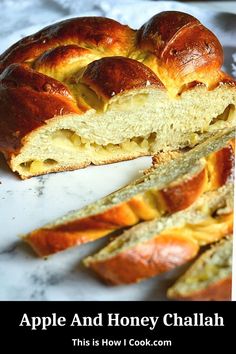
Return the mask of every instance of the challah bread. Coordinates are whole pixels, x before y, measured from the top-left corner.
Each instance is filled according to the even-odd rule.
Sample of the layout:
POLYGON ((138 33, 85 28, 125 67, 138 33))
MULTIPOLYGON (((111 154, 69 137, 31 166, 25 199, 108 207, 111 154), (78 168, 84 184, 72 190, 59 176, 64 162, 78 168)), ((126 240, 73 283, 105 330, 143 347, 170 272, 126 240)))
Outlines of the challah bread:
POLYGON ((232 264, 233 242, 232 235, 222 240, 201 255, 186 272, 185 274, 180 277, 172 287, 168 289, 167 296, 172 299, 189 300, 213 301, 211 300, 225 301, 231 299, 232 277, 232 264))
POLYGON ((216 190, 232 179, 234 167, 234 142, 228 143, 235 135, 234 129, 223 133, 219 133, 185 153, 179 154, 177 158, 158 165, 150 173, 108 196, 77 211, 71 213, 43 227, 33 231, 24 237, 24 240, 30 244, 39 256, 46 256, 61 251, 70 247, 95 240, 124 227, 131 226, 143 220, 151 220, 187 208, 200 196, 207 191, 216 190))
POLYGON ((91 17, 70 19, 50 26, 33 35, 20 40, 0 56, 0 147, 11 169, 24 178, 51 172, 76 169, 92 164, 96 165, 130 159, 163 151, 173 150, 195 145, 221 129, 235 126, 236 82, 221 71, 223 57, 222 48, 217 38, 194 17, 180 12, 164 12, 155 16, 138 30, 134 30, 111 19, 91 17))
POLYGON ((114 284, 127 284, 137 282, 170 270, 194 258, 198 252, 201 246, 217 241, 232 232, 233 226, 233 214, 232 210, 233 202, 233 184, 230 183, 220 188, 216 191, 207 192, 196 201, 190 208, 159 219, 141 223, 129 229, 119 236, 104 248, 96 254, 85 259, 84 264, 96 272, 104 281, 114 284))

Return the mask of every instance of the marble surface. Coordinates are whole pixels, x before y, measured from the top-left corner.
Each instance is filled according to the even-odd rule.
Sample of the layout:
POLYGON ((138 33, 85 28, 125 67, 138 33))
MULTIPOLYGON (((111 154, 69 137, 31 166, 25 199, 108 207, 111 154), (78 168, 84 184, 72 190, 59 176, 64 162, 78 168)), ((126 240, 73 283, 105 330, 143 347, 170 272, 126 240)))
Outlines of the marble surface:
MULTIPOLYGON (((132 161, 97 167, 91 167, 77 171, 53 174, 22 181, 10 172, 3 158, 0 158, 0 300, 158 300, 165 299, 165 292, 167 287, 182 269, 131 286, 111 287, 104 284, 89 271, 81 265, 81 260, 86 256, 94 252, 107 242, 106 238, 93 243, 69 250, 44 260, 38 259, 28 246, 21 241, 20 235, 40 226, 72 210, 77 209, 121 187, 140 175, 140 171, 150 166, 151 158, 142 158, 132 161)), ((235 70, 233 56, 236 51, 234 39, 236 34, 236 23, 234 15, 228 14, 227 21, 220 13, 210 17, 202 9, 191 7, 173 2, 161 2, 161 5, 153 2, 138 2, 134 8, 131 1, 117 1, 115 6, 111 7, 111 1, 91 1, 86 14, 101 15, 107 15, 123 22, 128 22, 133 26, 138 26, 152 15, 161 10, 173 8, 192 13, 206 20, 211 28, 215 29, 225 47, 226 56, 225 67, 231 73, 235 70)), ((60 0, 50 1, 36 0, 33 7, 28 0, 22 1, 22 12, 19 7, 21 2, 17 2, 13 9, 12 0, 0 1, 0 19, 9 17, 9 21, 5 21, 0 36, 0 50, 2 51, 9 45, 21 37, 32 32, 49 23, 67 17, 78 15, 84 15, 84 13, 76 13, 73 7, 74 2, 60 0)), ((231 2, 231 8, 236 12, 236 2, 231 2)))

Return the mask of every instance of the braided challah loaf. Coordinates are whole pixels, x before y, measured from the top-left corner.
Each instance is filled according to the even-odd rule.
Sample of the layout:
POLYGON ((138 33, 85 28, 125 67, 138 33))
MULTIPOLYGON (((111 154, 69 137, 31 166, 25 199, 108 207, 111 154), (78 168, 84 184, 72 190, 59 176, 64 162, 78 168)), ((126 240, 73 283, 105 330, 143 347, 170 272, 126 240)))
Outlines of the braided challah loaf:
POLYGON ((93 164, 101 164, 130 159, 163 151, 177 149, 193 145, 217 131, 234 125, 236 98, 236 82, 221 71, 223 56, 222 48, 217 38, 195 18, 187 14, 178 12, 163 12, 153 17, 137 31, 110 19, 98 17, 75 18, 52 25, 31 36, 24 38, 12 46, 0 56, 0 148, 12 170, 17 172, 23 178, 55 171, 70 170, 93 164))

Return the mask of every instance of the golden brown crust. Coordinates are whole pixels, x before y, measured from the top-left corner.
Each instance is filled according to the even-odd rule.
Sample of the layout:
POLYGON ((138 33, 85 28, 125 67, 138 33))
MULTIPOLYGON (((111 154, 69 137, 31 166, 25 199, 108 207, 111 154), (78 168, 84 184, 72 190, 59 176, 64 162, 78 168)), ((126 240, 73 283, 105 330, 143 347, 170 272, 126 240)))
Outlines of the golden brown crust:
POLYGON ((211 182, 211 186, 214 190, 215 189, 223 185, 228 181, 233 179, 234 177, 235 155, 235 143, 233 139, 229 144, 229 145, 222 149, 208 156, 208 172, 211 182))
MULTIPOLYGON (((209 233, 209 229, 204 231, 204 224, 199 223, 199 231, 197 224, 192 227, 187 224, 185 226, 178 228, 167 229, 155 237, 145 242, 141 242, 138 244, 121 251, 117 250, 115 254, 105 257, 101 259, 91 258, 84 264, 92 269, 104 280, 112 284, 123 284, 134 283, 170 270, 178 266, 183 264, 192 259, 196 256, 200 248, 201 242, 196 238, 200 234, 209 233)), ((212 231, 214 235, 212 240, 207 240, 205 244, 219 240, 232 232, 233 224, 233 213, 220 217, 218 221, 216 219, 217 228, 212 224, 212 231)))
POLYGON ((41 72, 46 73, 50 76, 54 70, 59 70, 63 73, 69 69, 69 66, 74 64, 75 62, 88 57, 91 61, 91 55, 94 55, 92 51, 88 49, 79 47, 79 46, 72 44, 68 45, 65 45, 50 49, 43 53, 34 61, 33 66, 34 69, 41 72))
POLYGON ((67 87, 58 81, 35 71, 23 65, 17 64, 12 64, 1 74, 0 97, 0 149, 7 154, 17 153, 23 142, 22 139, 30 133, 45 124, 48 119, 65 114, 74 113, 81 114, 82 112, 75 103, 67 87))
POLYGON ((172 235, 168 236, 167 234, 162 236, 161 235, 148 242, 139 245, 133 248, 118 254, 115 256, 102 261, 92 262, 89 265, 103 280, 114 285, 134 283, 146 278, 148 278, 170 270, 185 263, 196 255, 199 249, 198 245, 194 240, 190 238, 172 235))
POLYGON ((201 290, 195 291, 194 291, 186 296, 178 294, 173 294, 172 299, 178 300, 182 300, 205 301, 227 301, 231 300, 232 282, 232 276, 228 277, 220 280, 218 280, 212 283, 207 287, 201 290))
POLYGON ((175 11, 170 12, 166 11, 155 15, 144 24, 140 29, 137 34, 138 38, 138 42, 141 47, 146 50, 149 50, 159 55, 160 52, 162 52, 177 33, 187 27, 201 24, 198 20, 192 16, 188 14, 175 11))
POLYGON ((211 154, 207 157, 207 166, 209 178, 211 182, 211 188, 216 189, 225 184, 229 181, 234 179, 235 159, 235 140, 231 140, 228 145, 218 151, 211 154))
POLYGON ((25 238, 24 241, 28 243, 37 254, 41 257, 46 257, 53 254, 81 244, 93 241, 113 231, 112 229, 109 229, 107 225, 103 227, 106 229, 105 234, 102 228, 102 223, 97 223, 96 226, 97 228, 94 230, 88 229, 85 231, 65 231, 45 229, 41 229, 40 232, 36 231, 31 233, 30 237, 25 238), (101 230, 98 228, 101 227, 101 230))
POLYGON ((12 64, 2 73, 0 77, 1 83, 1 89, 29 87, 36 92, 45 92, 51 94, 58 94, 67 98, 73 100, 73 98, 67 86, 66 86, 61 82, 52 78, 37 72, 29 68, 25 65, 21 64, 12 64))
POLYGON ((215 35, 201 24, 196 18, 188 14, 172 11, 173 12, 166 11, 153 16, 150 20, 141 27, 137 34, 137 41, 139 48, 153 54, 157 61, 157 71, 160 78, 166 86, 170 78, 170 85, 175 85, 174 80, 185 83, 188 75, 190 79, 187 82, 196 81, 204 82, 211 86, 218 82, 219 77, 212 75, 212 72, 218 73, 223 63, 223 50, 221 45, 215 35))
POLYGON ((203 193, 206 188, 207 180, 208 182, 206 167, 200 173, 196 175, 190 180, 186 180, 181 183, 178 183, 172 186, 163 189, 160 193, 166 204, 168 212, 171 213, 179 211, 185 209, 189 206, 203 193))
POLYGON ((110 52, 114 55, 126 55, 130 48, 134 31, 127 26, 123 25, 112 19, 100 17, 82 17, 63 21, 47 27, 41 30, 35 34, 22 39, 13 45, 0 56, 0 65, 1 71, 10 64, 15 63, 31 62, 48 50, 62 45, 71 44, 93 48, 102 52, 106 51, 110 52))
POLYGON ((40 229, 33 232, 23 240, 29 243, 39 256, 43 257, 66 249, 84 243, 90 242, 98 238, 105 236, 113 231, 126 226, 130 226, 138 222, 138 218, 126 202, 119 205, 101 214, 99 214, 61 225, 55 227, 51 229, 40 229))
POLYGON ((93 62, 89 64, 82 77, 82 82, 84 83, 94 90, 98 96, 107 99, 109 99, 116 95, 128 90, 144 88, 148 86, 152 86, 164 89, 163 85, 154 73, 147 66, 132 59, 121 57, 107 57, 93 62))

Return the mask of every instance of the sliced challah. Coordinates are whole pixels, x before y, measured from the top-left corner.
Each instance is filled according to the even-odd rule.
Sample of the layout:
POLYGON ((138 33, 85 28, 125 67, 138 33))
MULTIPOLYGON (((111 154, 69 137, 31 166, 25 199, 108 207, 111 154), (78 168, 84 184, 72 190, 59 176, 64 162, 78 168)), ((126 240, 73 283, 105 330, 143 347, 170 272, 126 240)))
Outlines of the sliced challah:
POLYGON ((234 129, 223 133, 219 133, 203 142, 187 152, 178 154, 177 158, 158 165, 150 173, 108 196, 77 211, 71 213, 39 229, 33 231, 23 238, 31 245, 38 255, 45 256, 64 250, 70 247, 95 240, 122 228, 131 226, 141 221, 151 220, 187 208, 199 198, 204 192, 216 190, 232 179, 234 167, 234 142, 228 143, 235 135, 234 129))
POLYGON ((171 288, 169 288, 167 294, 169 298, 183 300, 227 300, 231 300, 232 278, 232 264, 233 242, 232 235, 222 240, 201 255, 187 271, 184 275, 181 276, 171 288))
POLYGON ((192 146, 220 130, 224 128, 235 126, 236 82, 221 71, 223 56, 222 48, 217 38, 195 18, 187 14, 178 12, 163 12, 153 17, 137 31, 110 19, 97 17, 76 18, 52 25, 31 36, 25 38, 16 43, 0 56, 0 147, 11 169, 24 178, 51 172, 76 169, 92 164, 101 164, 130 159, 145 155, 192 146))
POLYGON ((206 193, 202 196, 187 210, 178 212, 171 215, 150 221, 141 223, 129 229, 96 254, 85 259, 84 264, 92 269, 105 281, 114 284, 127 284, 137 282, 170 270, 194 258, 198 252, 201 246, 217 241, 232 232, 233 226, 233 185, 230 183, 215 191, 211 191, 206 193))

